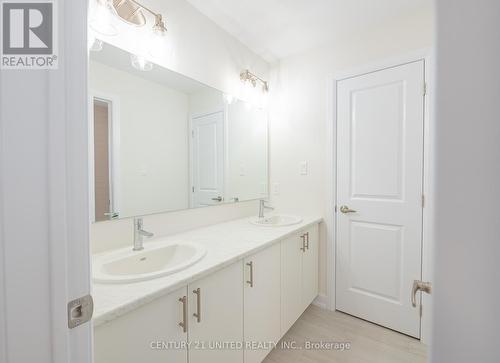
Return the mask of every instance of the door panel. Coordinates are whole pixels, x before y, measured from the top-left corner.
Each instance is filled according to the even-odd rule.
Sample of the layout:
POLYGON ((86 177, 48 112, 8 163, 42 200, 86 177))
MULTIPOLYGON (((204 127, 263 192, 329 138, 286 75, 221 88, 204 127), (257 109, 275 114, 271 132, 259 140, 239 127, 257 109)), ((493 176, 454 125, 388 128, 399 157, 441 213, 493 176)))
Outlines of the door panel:
POLYGON ((135 363, 139 362, 158 363, 187 363, 187 335, 179 325, 179 322, 183 321, 183 306, 179 300, 185 296, 187 292, 185 287, 158 299, 106 324, 94 329, 94 363, 135 363), (175 349, 161 346, 164 344, 174 344, 175 349))
MULTIPOLYGON (((279 340, 281 331, 280 320, 281 303, 280 290, 280 244, 278 243, 245 260, 244 317, 244 334, 245 342, 251 343, 272 342, 279 340), (252 281, 252 286, 247 282, 252 281)), ((244 363, 261 363, 270 350, 260 348, 254 349, 245 349, 244 363)))
POLYGON ((416 337, 420 337, 420 322, 419 311, 411 306, 410 297, 413 280, 421 280, 422 202, 423 145, 424 99, 423 93, 424 79, 424 61, 419 61, 344 80, 338 82, 337 103, 338 120, 337 201, 338 207, 347 206, 354 212, 347 213, 337 212, 337 258, 336 303, 339 310, 388 327, 416 337))
POLYGON ((243 286, 242 282, 243 276, 242 262, 240 261, 188 286, 189 304, 189 337, 190 345, 188 353, 190 363, 243 363, 243 350, 233 347, 219 345, 234 342, 242 344, 243 340, 243 286), (198 295, 193 293, 199 288, 200 298, 198 302, 198 295), (198 307, 200 314, 199 320, 193 315, 198 313, 198 307))
POLYGON ((305 236, 307 244, 306 250, 303 252, 302 259, 302 307, 304 311, 318 295, 318 267, 319 239, 318 226, 317 224, 300 233, 305 236))
POLYGON ((281 267, 282 271, 281 276, 282 312, 282 327, 281 331, 282 335, 287 332, 303 312, 302 291, 302 254, 301 247, 303 246, 301 238, 297 235, 294 235, 281 242, 281 267))
POLYGON ((193 202, 195 207, 213 205, 223 201, 224 191, 224 112, 215 113, 198 117, 192 120, 193 141, 192 145, 193 159, 193 165, 192 170, 194 189, 193 202))

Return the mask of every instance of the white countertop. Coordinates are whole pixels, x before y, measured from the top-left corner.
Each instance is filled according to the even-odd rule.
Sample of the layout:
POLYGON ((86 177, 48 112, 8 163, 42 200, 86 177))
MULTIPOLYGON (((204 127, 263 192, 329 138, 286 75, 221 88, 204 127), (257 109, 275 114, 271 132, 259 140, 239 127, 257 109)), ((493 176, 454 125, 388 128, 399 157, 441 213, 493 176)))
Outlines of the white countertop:
MULTIPOLYGON (((137 308, 203 277, 255 253, 310 225, 321 222, 322 217, 303 217, 303 221, 296 225, 281 227, 264 227, 251 224, 249 220, 253 220, 257 217, 251 217, 227 222, 193 230, 179 234, 158 238, 151 241, 179 242, 186 241, 204 245, 207 249, 207 254, 203 259, 186 269, 171 275, 151 280, 127 284, 93 284, 94 312, 93 321, 94 327, 104 324, 137 308)), ((143 246, 148 249, 148 242, 143 246)))

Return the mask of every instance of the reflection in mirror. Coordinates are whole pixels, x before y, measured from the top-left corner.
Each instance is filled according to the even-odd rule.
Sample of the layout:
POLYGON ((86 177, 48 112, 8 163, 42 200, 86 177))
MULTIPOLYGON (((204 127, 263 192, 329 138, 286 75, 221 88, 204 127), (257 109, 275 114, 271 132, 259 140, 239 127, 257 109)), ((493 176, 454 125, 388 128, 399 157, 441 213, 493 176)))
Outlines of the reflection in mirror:
POLYGON ((156 65, 148 73, 132 68, 129 53, 105 43, 101 52, 91 52, 89 82, 92 106, 91 127, 93 133, 91 149, 93 153, 92 212, 94 222, 163 212, 264 198, 268 196, 268 123, 266 111, 252 106, 240 100, 233 100, 217 90, 181 75, 156 65))

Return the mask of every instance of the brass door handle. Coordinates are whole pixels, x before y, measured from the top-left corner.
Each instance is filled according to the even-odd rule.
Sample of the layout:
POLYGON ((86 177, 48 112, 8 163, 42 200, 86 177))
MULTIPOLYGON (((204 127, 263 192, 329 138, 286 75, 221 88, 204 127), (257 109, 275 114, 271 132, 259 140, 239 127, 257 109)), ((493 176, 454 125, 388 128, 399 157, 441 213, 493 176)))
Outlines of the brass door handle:
POLYGON ((349 208, 348 206, 344 205, 340 207, 340 211, 345 214, 350 213, 355 213, 358 211, 349 208))
POLYGON ((197 318, 197 322, 200 323, 201 321, 201 289, 199 288, 195 289, 197 290, 193 290, 193 293, 197 295, 197 312, 192 314, 194 315, 193 316, 197 318))
POLYGON ((415 307, 417 306, 416 297, 417 292, 420 291, 430 294, 431 294, 432 290, 432 284, 429 282, 424 282, 417 280, 415 280, 413 284, 412 290, 412 294, 411 298, 412 306, 415 307))
POLYGON ((220 196, 219 196, 215 198, 212 198, 213 201, 222 202, 223 198, 220 196))
POLYGON ((245 264, 248 266, 249 266, 250 270, 250 279, 247 281, 245 282, 251 287, 253 287, 253 263, 252 261, 245 264))
POLYGON ((179 298, 179 302, 181 302, 183 306, 182 320, 183 321, 179 323, 179 326, 182 327, 184 333, 188 332, 187 331, 187 296, 183 296, 182 298, 179 298))

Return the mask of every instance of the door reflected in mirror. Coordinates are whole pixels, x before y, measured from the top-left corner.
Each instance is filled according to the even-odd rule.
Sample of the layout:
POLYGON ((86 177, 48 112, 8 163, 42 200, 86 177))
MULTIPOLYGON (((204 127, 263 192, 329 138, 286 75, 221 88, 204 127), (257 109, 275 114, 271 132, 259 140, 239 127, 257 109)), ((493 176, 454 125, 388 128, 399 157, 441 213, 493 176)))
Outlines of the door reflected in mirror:
POLYGON ((90 124, 92 133, 90 149, 93 154, 91 193, 93 203, 91 219, 97 222, 112 219, 123 218, 265 198, 268 194, 268 118, 266 110, 251 106, 243 101, 224 96, 222 92, 157 65, 149 73, 135 70, 130 63, 130 53, 105 43, 102 52, 91 52, 89 78, 90 93, 92 102, 90 124))

